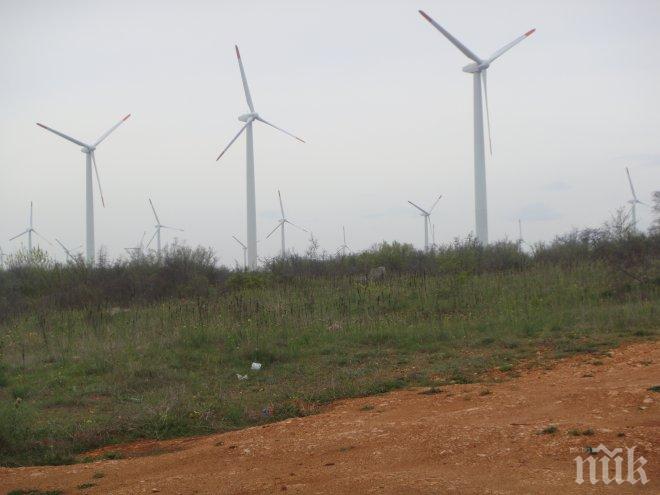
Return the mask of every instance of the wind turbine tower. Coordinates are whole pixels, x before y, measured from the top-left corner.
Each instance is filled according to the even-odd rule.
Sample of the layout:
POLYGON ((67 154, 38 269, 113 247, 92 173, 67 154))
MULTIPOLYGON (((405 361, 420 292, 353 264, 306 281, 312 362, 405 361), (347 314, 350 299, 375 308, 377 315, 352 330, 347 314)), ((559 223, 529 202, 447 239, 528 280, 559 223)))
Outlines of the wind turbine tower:
POLYGON ((33 240, 32 235, 34 234, 40 237, 49 244, 52 245, 52 243, 33 228, 33 202, 30 202, 29 226, 26 230, 19 234, 9 239, 11 241, 16 239, 22 236, 27 234, 28 244, 28 252, 32 254, 33 248, 33 240))
POLYGON ((422 208, 416 204, 411 201, 407 201, 410 204, 421 212, 420 214, 424 217, 424 250, 427 251, 429 250, 429 233, 430 217, 433 210, 438 203, 442 196, 441 194, 436 200, 428 211, 422 208))
POLYGON ((248 247, 235 236, 231 236, 241 247, 243 251, 244 270, 245 269, 247 269, 247 255, 248 247))
POLYGON ((462 71, 473 74, 474 128, 474 165, 475 213, 476 235, 479 242, 485 246, 488 242, 487 194, 486 181, 482 99, 482 85, 484 95, 488 125, 489 143, 490 151, 492 155, 492 142, 490 136, 490 120, 488 106, 487 77, 487 70, 493 61, 535 32, 534 28, 493 53, 489 58, 483 59, 479 57, 423 11, 418 12, 466 56, 474 62, 464 67, 462 71))
POLYGON ((147 245, 147 249, 152 242, 156 237, 157 250, 157 254, 160 259, 161 253, 161 229, 168 229, 183 232, 183 229, 173 227, 161 224, 161 223, 157 214, 155 208, 151 199, 149 197, 149 202, 154 216, 156 221, 155 227, 155 231, 152 237, 147 245))
POLYGON ((633 230, 637 231, 637 226, 636 205, 641 204, 647 206, 649 206, 643 202, 638 199, 632 182, 628 167, 626 167, 626 172, 632 196, 632 198, 628 202, 631 206, 632 222, 633 230))
POLYGON ((288 224, 300 230, 305 232, 309 232, 309 231, 293 223, 287 219, 284 212, 282 200, 280 191, 278 189, 278 197, 282 216, 278 223, 278 225, 267 235, 266 240, 278 229, 282 230, 281 231, 281 254, 282 258, 286 257, 285 230, 285 225, 288 224))
POLYGON ((121 120, 101 136, 97 141, 92 144, 87 144, 51 128, 39 123, 37 125, 73 143, 82 147, 81 150, 85 155, 86 165, 86 223, 86 260, 89 265, 94 264, 95 248, 94 215, 92 167, 93 166, 103 206, 105 205, 95 157, 95 153, 96 147, 112 133, 118 127, 130 117, 130 113, 121 120))
POLYGON ((248 268, 254 271, 257 267, 257 243, 256 210, 253 132, 253 125, 254 121, 259 121, 284 133, 302 142, 303 140, 262 118, 255 110, 238 46, 235 47, 247 105, 249 108, 249 113, 237 117, 240 121, 245 123, 239 131, 220 154, 216 160, 219 160, 244 131, 246 132, 246 192, 247 206, 246 210, 247 216, 247 246, 248 268))

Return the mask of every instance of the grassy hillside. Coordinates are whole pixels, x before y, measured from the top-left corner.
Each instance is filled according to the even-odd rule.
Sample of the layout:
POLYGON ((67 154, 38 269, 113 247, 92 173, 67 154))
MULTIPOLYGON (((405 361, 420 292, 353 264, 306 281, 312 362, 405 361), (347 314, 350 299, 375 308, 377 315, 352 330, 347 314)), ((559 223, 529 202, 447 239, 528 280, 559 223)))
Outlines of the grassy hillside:
POLYGON ((341 397, 376 393, 408 385, 476 381, 484 371, 496 368, 509 375, 517 363, 582 352, 600 353, 622 342, 657 337, 660 318, 658 237, 637 236, 624 240, 583 243, 578 237, 525 254, 513 243, 485 249, 468 242, 424 255, 406 246, 390 245, 353 257, 319 260, 311 257, 271 263, 267 271, 257 274, 233 273, 194 263, 178 271, 179 280, 155 296, 145 277, 169 281, 172 260, 89 270, 83 267, 16 267, 0 274, 0 296, 16 301, 0 325, 0 464, 63 463, 89 448, 140 438, 160 438, 220 431, 313 412, 322 404, 341 397), (53 294, 75 278, 94 279, 95 292, 79 290, 76 294, 53 294), (385 280, 367 281, 363 275, 375 265, 388 266, 385 280), (125 295, 128 277, 146 289, 125 295), (250 371, 252 361, 263 363, 261 371, 250 371), (34 281, 50 277, 48 284, 34 281))

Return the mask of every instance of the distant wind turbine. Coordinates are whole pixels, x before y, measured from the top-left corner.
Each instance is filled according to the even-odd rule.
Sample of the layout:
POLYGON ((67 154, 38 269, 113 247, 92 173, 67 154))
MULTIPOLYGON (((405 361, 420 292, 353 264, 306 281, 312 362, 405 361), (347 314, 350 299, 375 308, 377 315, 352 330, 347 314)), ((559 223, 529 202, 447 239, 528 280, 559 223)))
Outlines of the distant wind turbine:
POLYGON ((633 229, 637 231, 637 227, 636 206, 637 204, 641 204, 647 206, 649 206, 643 202, 638 199, 632 182, 628 167, 626 167, 626 172, 629 183, 632 196, 632 199, 627 202, 631 205, 632 221, 633 229))
POLYGON ((278 225, 267 235, 266 239, 268 239, 277 229, 281 229, 281 254, 282 258, 286 258, 285 233, 285 224, 288 224, 296 228, 305 232, 309 232, 309 231, 289 221, 286 217, 284 212, 282 200, 280 191, 278 189, 278 197, 282 216, 278 223, 278 225))
POLYGON ((488 106, 487 77, 487 70, 492 62, 513 47, 534 33, 536 29, 532 29, 495 52, 487 59, 480 58, 423 11, 418 12, 466 56, 474 62, 464 67, 464 72, 473 74, 474 110, 474 145, 475 215, 477 240, 484 245, 488 243, 487 195, 486 180, 482 100, 482 82, 483 86, 488 125, 489 144, 492 155, 492 143, 490 135, 490 120, 488 106))
MULTIPOLYGON (((59 239, 55 238, 55 241, 58 243, 65 253, 67 258, 71 260, 72 262, 76 262, 78 260, 77 256, 74 255, 71 250, 66 247, 59 239)), ((83 246, 79 246, 76 250, 81 248, 83 246)))
POLYGON ((241 57, 238 46, 235 47, 245 95, 250 112, 238 117, 240 121, 245 123, 239 131, 220 154, 216 160, 219 160, 244 131, 246 131, 246 161, 247 215, 247 236, 248 258, 248 266, 251 271, 257 268, 257 243, 256 208, 253 133, 253 122, 256 120, 274 128, 302 142, 303 140, 283 129, 265 120, 255 111, 248 85, 241 57))
POLYGON ((235 236, 231 237, 242 247, 243 253, 243 263, 244 269, 247 269, 247 255, 248 247, 235 236))
POLYGON ((29 225, 27 229, 21 233, 9 239, 11 241, 20 237, 27 234, 28 238, 28 252, 31 253, 33 249, 33 242, 32 235, 34 234, 41 238, 49 244, 52 245, 52 243, 42 235, 33 228, 33 202, 30 202, 30 206, 29 225))
POLYGON ((156 238, 157 244, 157 254, 160 258, 161 252, 161 230, 162 228, 183 232, 183 229, 173 227, 161 224, 161 223, 157 214, 155 208, 151 199, 149 197, 149 202, 156 221, 155 227, 155 231, 151 239, 147 244, 147 249, 151 244, 155 237, 156 238))
POLYGON ((132 247, 125 248, 126 252, 135 256, 141 256, 143 252, 143 247, 144 239, 146 235, 146 231, 144 231, 141 238, 139 242, 136 246, 132 247))
POLYGON ((346 233, 345 228, 346 227, 342 226, 343 242, 343 244, 337 249, 337 253, 341 251, 342 255, 342 256, 346 256, 347 250, 349 250, 350 249, 346 241, 346 233))
POLYGON ((86 155, 86 261, 90 264, 94 263, 95 249, 94 216, 92 174, 92 165, 93 165, 103 206, 105 205, 95 157, 95 153, 96 147, 112 133, 118 127, 130 117, 130 113, 120 121, 103 134, 97 141, 90 145, 62 133, 39 123, 37 125, 69 141, 82 147, 81 151, 86 155))
POLYGON ((411 201, 408 201, 411 205, 419 210, 424 218, 424 250, 428 252, 429 246, 429 238, 428 233, 429 235, 430 216, 433 210, 438 203, 442 196, 441 194, 436 200, 428 211, 422 208, 411 201))

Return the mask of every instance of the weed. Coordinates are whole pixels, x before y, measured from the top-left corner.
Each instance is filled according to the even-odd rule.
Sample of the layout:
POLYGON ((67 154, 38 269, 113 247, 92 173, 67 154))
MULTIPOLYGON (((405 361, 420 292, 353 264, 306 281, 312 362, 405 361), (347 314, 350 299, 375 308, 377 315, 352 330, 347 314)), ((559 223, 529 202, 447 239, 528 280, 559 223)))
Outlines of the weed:
POLYGON ((77 489, 82 490, 88 489, 93 487, 96 486, 96 483, 86 482, 88 483, 84 483, 77 486, 77 489))

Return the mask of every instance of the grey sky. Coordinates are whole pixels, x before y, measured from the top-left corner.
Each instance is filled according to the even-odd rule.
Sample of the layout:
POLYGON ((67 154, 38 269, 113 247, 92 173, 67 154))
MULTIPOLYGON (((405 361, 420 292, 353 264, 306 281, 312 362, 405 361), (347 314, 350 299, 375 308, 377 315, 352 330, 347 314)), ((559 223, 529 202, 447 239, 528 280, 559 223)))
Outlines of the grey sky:
MULTIPOLYGON (((224 264, 243 257, 231 234, 245 238, 245 145, 242 137, 218 164, 214 158, 241 126, 236 117, 247 110, 233 47, 239 43, 256 108, 265 118, 306 139, 305 145, 260 124, 255 129, 259 255, 276 255, 280 238, 263 239, 279 217, 275 190, 281 189, 289 219, 314 231, 324 248, 334 251, 341 243, 341 224, 346 225, 349 246, 359 250, 385 239, 423 244, 423 222, 406 200, 429 206, 440 192, 444 195, 432 217, 439 242, 462 236, 473 230, 472 79, 460 69, 470 61, 419 16, 416 9, 423 8, 474 51, 484 57, 534 26, 537 32, 493 64, 488 79, 495 155, 486 158, 491 238, 517 237, 517 218, 522 217, 526 240, 548 239, 569 229, 601 223, 630 197, 623 167, 629 165, 640 199, 649 202, 652 190, 660 187, 660 67, 658 60, 660 4, 657 0, 612 1, 310 1, 68 1, 0 0, 0 244, 7 252, 20 245, 7 239, 25 229, 29 200, 34 200, 36 229, 74 246, 84 242, 84 156, 75 146, 35 126, 37 120, 83 140, 93 140, 129 111, 133 116, 96 151, 108 208, 96 201, 96 241, 115 256, 154 228, 146 197, 152 197, 163 223, 184 228, 187 243, 214 247, 224 264)), ((286 240, 300 252, 308 245, 307 235, 291 230, 286 240)), ((645 229, 651 218, 646 208, 639 207, 639 225, 645 229)))

